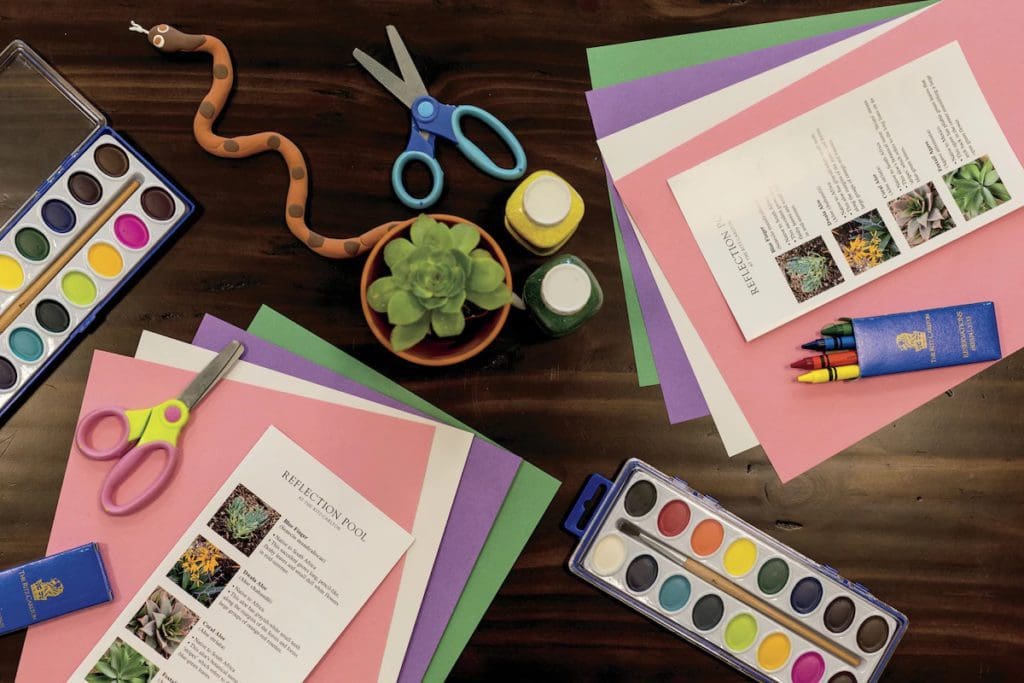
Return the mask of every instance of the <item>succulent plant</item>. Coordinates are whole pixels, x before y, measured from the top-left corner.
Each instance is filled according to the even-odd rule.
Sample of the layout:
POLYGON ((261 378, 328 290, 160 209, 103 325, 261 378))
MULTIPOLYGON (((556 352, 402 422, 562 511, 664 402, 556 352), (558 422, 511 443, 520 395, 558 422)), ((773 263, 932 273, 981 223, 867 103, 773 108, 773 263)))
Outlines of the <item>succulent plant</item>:
POLYGON ((248 505, 242 496, 237 496, 228 503, 226 522, 228 531, 235 540, 243 540, 248 538, 261 526, 266 522, 270 515, 268 511, 260 505, 248 505))
POLYGON ((170 656, 199 619, 196 615, 162 589, 157 589, 146 601, 129 626, 138 638, 142 640, 165 657, 170 656))
POLYGON ((953 227, 953 223, 948 210, 932 183, 923 186, 890 202, 889 206, 897 223, 911 246, 916 246, 953 227))
POLYGON ((200 535, 186 550, 167 574, 169 578, 205 606, 211 605, 237 570, 238 565, 200 535))
POLYGON ((152 680, 158 672, 158 668, 121 640, 117 639, 97 662, 86 676, 87 683, 145 683, 152 680))
POLYGON ((815 293, 821 286, 827 272, 828 264, 826 257, 819 255, 807 255, 789 259, 785 265, 787 272, 798 281, 800 289, 807 294, 815 293))
POLYGON ((970 219, 1010 199, 1010 196, 989 158, 984 156, 945 176, 944 180, 949 188, 958 206, 966 219, 970 219))
POLYGON ((511 291, 505 280, 505 270, 488 251, 476 248, 480 238, 479 230, 468 224, 458 224, 450 228, 425 215, 420 215, 412 225, 409 239, 399 238, 392 240, 384 247, 383 255, 392 275, 376 279, 368 288, 367 299, 372 310, 386 314, 393 327, 389 341, 397 352, 407 349, 423 340, 431 330, 439 337, 452 337, 461 334, 465 327, 467 303, 487 311, 503 307, 511 298, 511 291))

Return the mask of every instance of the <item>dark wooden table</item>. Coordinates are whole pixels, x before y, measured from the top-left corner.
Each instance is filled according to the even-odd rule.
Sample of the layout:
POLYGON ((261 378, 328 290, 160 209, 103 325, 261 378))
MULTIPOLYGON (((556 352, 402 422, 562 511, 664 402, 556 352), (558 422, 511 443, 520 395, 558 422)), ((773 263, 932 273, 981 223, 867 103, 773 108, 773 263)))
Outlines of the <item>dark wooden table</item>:
MULTIPOLYGON (((588 86, 585 47, 886 4, 875 0, 746 2, 684 0, 421 2, 62 2, 15 0, 0 5, 0 45, 18 37, 30 43, 197 200, 203 211, 0 430, 0 566, 27 561, 44 553, 91 355, 97 348, 131 355, 143 328, 187 340, 206 311, 244 327, 262 303, 276 308, 563 480, 564 485, 455 669, 456 680, 737 680, 737 673, 570 576, 564 566, 573 544, 559 522, 589 472, 614 473, 625 458, 636 455, 718 497, 728 508, 788 544, 867 586, 910 616, 911 628, 885 675, 885 681, 1018 681, 1024 679, 1024 441, 1022 356, 1011 357, 783 487, 759 448, 728 460, 710 418, 670 427, 658 388, 637 388, 604 179, 583 95, 588 86), (207 56, 161 56, 127 28, 129 19, 221 36, 232 49, 239 81, 220 129, 232 135, 277 128, 302 144, 313 172, 311 224, 327 235, 344 236, 410 213, 393 198, 388 181, 391 162, 405 144, 409 114, 355 65, 350 52, 356 45, 389 60, 384 24, 399 26, 433 94, 447 102, 480 104, 508 123, 528 150, 531 168, 553 168, 572 181, 587 201, 586 221, 567 249, 587 261, 605 287, 606 304, 598 320, 570 338, 545 341, 517 314, 491 349, 464 366, 438 371, 410 366, 375 343, 358 309, 359 263, 322 260, 297 243, 282 225, 285 173, 274 155, 232 162, 205 155, 191 137, 191 119, 211 80, 207 56)), ((523 252, 501 228, 504 202, 513 185, 484 177, 446 145, 441 154, 449 189, 436 210, 462 215, 490 229, 508 252, 518 282, 543 260, 523 252)), ((0 681, 13 680, 23 638, 18 634, 0 637, 0 681)))

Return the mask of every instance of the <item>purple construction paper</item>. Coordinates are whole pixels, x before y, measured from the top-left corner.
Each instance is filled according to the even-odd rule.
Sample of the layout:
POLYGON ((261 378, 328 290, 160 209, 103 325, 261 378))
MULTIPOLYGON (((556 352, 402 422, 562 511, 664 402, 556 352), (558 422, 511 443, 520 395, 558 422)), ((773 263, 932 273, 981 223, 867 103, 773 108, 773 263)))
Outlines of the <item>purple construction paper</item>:
POLYGON ((665 303, 656 284, 652 271, 643 254, 636 232, 632 228, 626 211, 609 175, 608 178, 609 192, 627 257, 630 263, 644 322, 646 327, 654 361, 670 424, 675 424, 706 416, 710 413, 689 360, 674 327, 665 303))
POLYGON ((818 36, 814 36, 740 55, 626 82, 587 92, 587 98, 597 138, 602 138, 679 106, 860 33, 885 22, 880 21, 818 36))
MULTIPOLYGON (((883 21, 812 37, 716 61, 672 71, 587 92, 588 104, 597 138, 601 138, 788 62, 880 25, 883 21)), ((638 239, 611 178, 606 172, 611 201, 633 277, 669 418, 673 424, 708 415, 708 410, 688 359, 677 334, 638 239)))
MULTIPOLYGON (((400 681, 421 681, 427 669, 521 462, 518 456, 478 437, 474 437, 402 667, 400 681)), ((402 403, 214 317, 206 315, 193 340, 194 345, 217 351, 233 339, 245 344, 243 360, 416 415, 426 416, 402 403)))

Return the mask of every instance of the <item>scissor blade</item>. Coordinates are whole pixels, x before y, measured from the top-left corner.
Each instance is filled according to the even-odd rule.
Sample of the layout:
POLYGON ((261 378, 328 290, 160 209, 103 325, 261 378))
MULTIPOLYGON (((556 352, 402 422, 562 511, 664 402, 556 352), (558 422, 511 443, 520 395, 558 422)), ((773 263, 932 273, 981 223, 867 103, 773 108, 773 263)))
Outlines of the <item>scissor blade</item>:
POLYGON ((245 350, 243 345, 237 341, 232 341, 208 364, 204 368, 184 390, 179 398, 190 410, 202 400, 209 392, 229 371, 245 350))
POLYGON ((412 104, 420 94, 416 92, 392 72, 357 47, 353 52, 353 58, 393 95, 411 109, 412 104))
POLYGON ((403 80, 407 88, 418 97, 428 94, 427 90, 406 46, 395 26, 387 25, 386 31, 403 80))

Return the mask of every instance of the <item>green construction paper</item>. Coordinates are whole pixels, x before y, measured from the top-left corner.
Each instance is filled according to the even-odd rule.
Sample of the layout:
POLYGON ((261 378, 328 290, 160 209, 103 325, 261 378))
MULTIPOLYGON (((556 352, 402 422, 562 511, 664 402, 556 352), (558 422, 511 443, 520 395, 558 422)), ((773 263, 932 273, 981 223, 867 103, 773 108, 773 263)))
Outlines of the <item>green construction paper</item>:
MULTIPOLYGON (((520 465, 426 673, 425 681, 442 681, 448 676, 557 491, 560 482, 524 460, 520 465)), ((377 391, 419 410, 440 422, 484 436, 331 344, 270 308, 263 305, 248 328, 249 332, 333 371, 355 380, 377 391)))
POLYGON ((904 15, 932 4, 935 0, 916 2, 730 28, 589 48, 587 54, 593 88, 599 88, 721 59, 814 36, 825 34, 904 15))
POLYGON ((247 331, 272 343, 329 369, 413 408, 438 421, 463 430, 472 432, 481 438, 485 437, 414 393, 405 388, 271 308, 263 305, 252 321, 247 331))
POLYGON ((621 231, 615 211, 611 211, 617 252, 623 279, 625 301, 639 386, 643 387, 654 386, 660 383, 655 364, 652 350, 642 314, 637 290, 633 279, 631 267, 625 250, 621 231))
POLYGON ((519 556, 525 544, 557 490, 559 483, 544 473, 523 461, 497 517, 424 677, 424 682, 439 683, 445 681, 479 624, 485 612, 519 556))
MULTIPOLYGON (((926 0, 917 2, 746 26, 673 36, 591 48, 587 52, 592 87, 596 89, 725 58, 806 38, 901 16, 931 4, 937 0, 926 0)), ((612 215, 636 367, 640 386, 651 386, 659 382, 632 272, 621 238, 621 228, 612 209, 612 215)))

